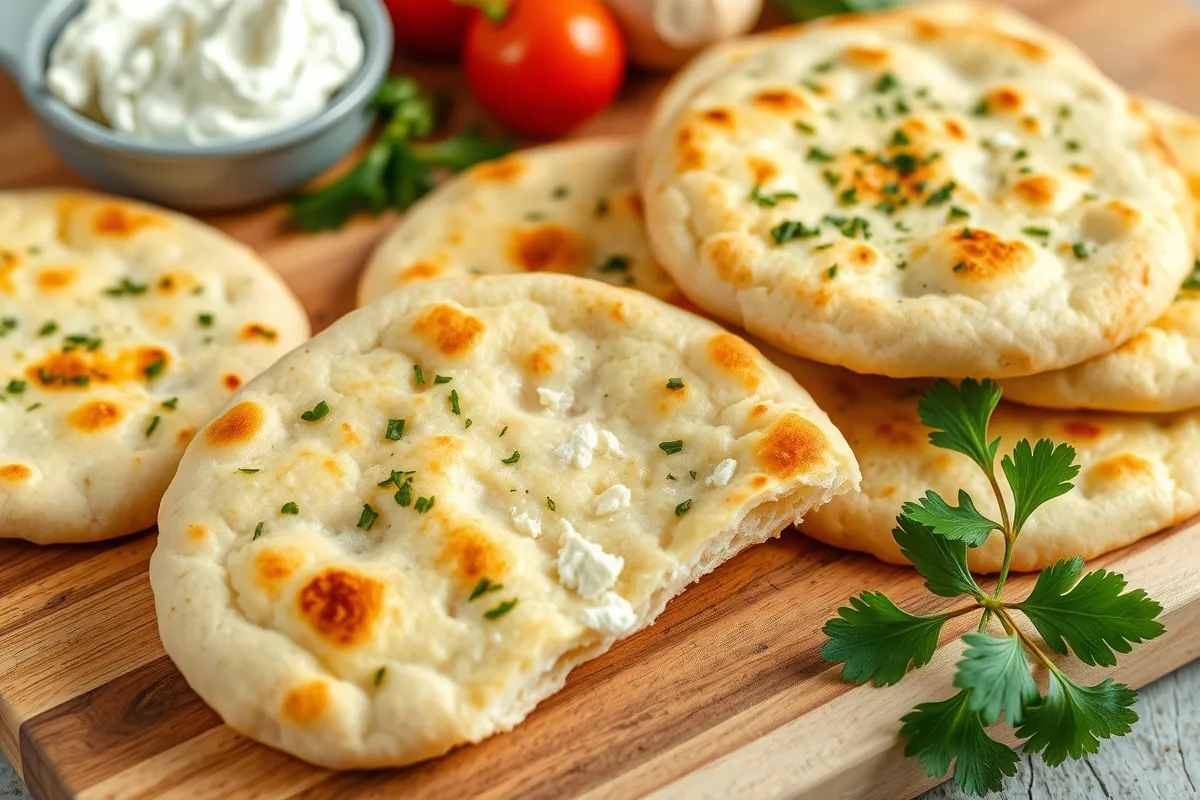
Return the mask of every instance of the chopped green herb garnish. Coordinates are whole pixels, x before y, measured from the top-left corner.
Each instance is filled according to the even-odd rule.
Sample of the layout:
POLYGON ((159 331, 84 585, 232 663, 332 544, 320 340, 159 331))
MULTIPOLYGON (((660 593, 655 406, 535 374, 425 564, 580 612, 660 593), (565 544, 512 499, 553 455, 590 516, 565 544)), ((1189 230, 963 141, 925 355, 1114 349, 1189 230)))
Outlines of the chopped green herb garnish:
POLYGON ((967 264, 965 261, 961 261, 953 266, 952 271, 956 272, 964 270, 967 268, 967 264))
POLYGON ((569 193, 568 187, 561 185, 554 188, 552 192, 552 197, 556 199, 561 199, 567 197, 569 193))
POLYGON ((39 408, 43 405, 41 402, 35 402, 35 403, 27 407, 25 411, 30 412, 39 408))
POLYGON ((244 474, 255 474, 261 471, 257 468, 239 468, 237 471, 244 474))
POLYGON ((951 195, 956 187, 955 181, 949 181, 936 191, 927 197, 925 203, 926 206, 933 206, 942 204, 949 200, 951 195))
POLYGON ((665 479, 672 481, 676 481, 678 480, 673 474, 669 473, 668 474, 665 479))
POLYGON ((265 522, 261 521, 256 525, 253 535, 252 540, 257 540, 262 536, 265 522))
POLYGON ((357 527, 369 531, 379 515, 369 504, 364 504, 357 527))
POLYGON ((147 378, 152 379, 156 378, 162 374, 166 366, 166 360, 160 357, 159 359, 147 366, 144 371, 147 378))
POLYGON ((632 261, 627 257, 622 255, 611 255, 598 268, 601 273, 608 273, 628 270, 632 261))
POLYGON ((794 124, 796 129, 806 134, 812 135, 816 132, 814 127, 802 121, 796 121, 794 124))
POLYGON ((688 472, 691 478, 691 479, 695 480, 697 477, 697 473, 694 469, 688 472))
POLYGON ((833 60, 827 60, 818 63, 812 67, 814 72, 822 74, 828 72, 833 68, 834 64, 833 60))
POLYGON ((904 98, 898 98, 894 105, 896 114, 901 115, 908 114, 911 110, 904 98))
POLYGON ((299 508, 296 502, 288 502, 282 506, 280 513, 287 515, 297 515, 299 512, 299 508))
POLYGON ((1184 280, 1181 288, 1184 290, 1200 290, 1200 258, 1194 262, 1193 272, 1184 280))
POLYGON ((27 386, 27 382, 13 379, 7 384, 7 392, 14 394, 19 394, 24 392, 27 386))
POLYGON ((658 446, 665 454, 676 454, 682 451, 684 442, 681 440, 675 440, 673 441, 668 441, 660 442, 658 446))
POLYGON ((386 673, 386 666, 379 668, 376 672, 374 676, 374 684, 377 688, 382 682, 386 673))
POLYGON ((450 376, 444 376, 439 374, 435 376, 434 381, 435 385, 439 384, 443 384, 451 382, 454 379, 450 376))
POLYGON ((179 398, 177 397, 173 397, 163 402, 162 401, 161 406, 168 409, 175 410, 177 406, 179 398))
POLYGON ((666 384, 666 388, 673 390, 678 390, 684 388, 684 384, 681 378, 670 378, 666 384))
POLYGON ((52 334, 58 330, 58 324, 52 321, 47 321, 40 329, 37 336, 47 336, 52 334))
POLYGON ((874 88, 877 93, 884 93, 896 87, 897 83, 895 76, 891 73, 887 72, 880 77, 875 84, 874 88))
POLYGON ((518 463, 520 459, 520 454, 519 450, 514 450, 512 455, 508 458, 502 459, 502 463, 510 465, 518 463))
POLYGON ((454 415, 461 415, 461 410, 457 390, 451 390, 449 398, 451 406, 451 410, 454 415))
POLYGON ((1063 143, 1067 150, 1073 152, 1079 150, 1081 146, 1079 142, 1075 140, 1069 140, 1063 143))
POLYGON ((145 432, 145 437, 148 438, 151 436, 158 426, 160 421, 160 416, 156 415, 152 419, 147 428, 145 432))
POLYGON ((422 370, 420 365, 414 364, 413 367, 415 378, 416 385, 424 385, 425 381, 422 370))
POLYGON ((675 509, 675 516, 681 516, 691 508, 693 501, 691 498, 678 504, 675 509))
POLYGON ((979 100, 972 110, 972 114, 976 116, 987 116, 989 112, 989 104, 986 98, 984 98, 979 100))
POLYGON ((857 203, 857 187, 850 187, 841 193, 839 200, 840 204, 845 205, 853 205, 857 203))
POLYGON ((813 247, 812 250, 813 252, 822 251, 833 247, 833 243, 829 242, 824 244, 813 247))
POLYGON ((389 419, 385 433, 385 438, 394 441, 398 441, 402 438, 406 421, 405 419, 389 419))
POLYGON ((808 161, 817 162, 830 162, 834 160, 834 156, 819 148, 814 146, 809 148, 806 158, 808 161))
POLYGON ((750 199, 754 201, 759 205, 765 207, 775 207, 779 201, 789 199, 798 199, 798 195, 794 192, 786 191, 778 192, 768 195, 762 193, 760 184, 755 184, 750 195, 750 199))
POLYGON ((412 501, 412 478, 409 477, 399 484, 399 488, 393 497, 397 504, 402 507, 408 507, 412 501))
POLYGON ((498 438, 502 438, 508 430, 508 426, 507 425, 503 427, 503 428, 498 436, 498 438))
POLYGON ((971 215, 969 212, 957 206, 953 206, 949 209, 948 216, 948 220, 967 218, 971 215))
POLYGON ((1023 233, 1031 236, 1042 237, 1046 237, 1050 236, 1050 231, 1045 228, 1029 226, 1031 227, 1025 227, 1021 229, 1023 233))
POLYGON ((594 215, 597 217, 603 217, 607 215, 609 211, 609 205, 607 200, 601 197, 596 203, 594 211, 594 215))
POLYGON ((775 244, 780 245, 797 238, 809 238, 818 236, 820 232, 819 225, 811 228, 806 227, 803 222, 794 220, 786 220, 773 228, 770 232, 775 244))
POLYGON ((322 399, 311 411, 307 411, 301 414, 301 420, 312 422, 317 421, 325 417, 329 413, 330 408, 326 401, 322 399))
POLYGON ((902 152, 893 156, 890 162, 890 166, 898 172, 901 177, 907 177, 916 171, 919 165, 916 157, 909 153, 902 152))
POLYGON ((485 612, 484 615, 488 620, 496 620, 510 612, 518 604, 518 599, 511 599, 513 600, 504 601, 494 608, 485 612))
POLYGON ((131 281, 127 278, 123 278, 117 286, 104 289, 104 293, 110 296, 133 295, 140 295, 145 293, 148 289, 147 284, 138 284, 131 281))
POLYGON ((436 500, 436 496, 431 495, 430 497, 418 497, 414 508, 417 513, 423 514, 432 509, 436 500))
POLYGON ((552 511, 556 511, 556 503, 551 497, 547 496, 546 501, 547 507, 552 511))
POLYGON ((471 418, 466 418, 464 424, 464 429, 469 429, 473 424, 473 422, 471 418))
POLYGON ((1076 258, 1080 260, 1084 260, 1088 257, 1088 253, 1084 244, 1080 242, 1077 242, 1072 245, 1072 251, 1076 258))
POLYGON ((911 140, 910 138, 903 129, 897 128, 894 132, 890 143, 894 146, 906 146, 911 144, 911 140))

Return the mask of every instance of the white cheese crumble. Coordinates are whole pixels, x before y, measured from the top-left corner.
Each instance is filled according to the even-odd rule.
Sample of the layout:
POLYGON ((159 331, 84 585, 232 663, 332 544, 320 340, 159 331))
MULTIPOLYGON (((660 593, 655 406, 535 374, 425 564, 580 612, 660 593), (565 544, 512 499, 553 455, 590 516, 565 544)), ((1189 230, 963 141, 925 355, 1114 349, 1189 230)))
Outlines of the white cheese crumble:
POLYGON ((622 484, 617 484, 608 488, 597 497, 596 514, 600 516, 606 516, 612 514, 621 509, 629 507, 631 498, 631 491, 622 484))
POLYGON ((727 458, 717 464, 712 473, 704 482, 706 486, 726 486, 734 474, 738 464, 735 460, 727 458))
POLYGON ((1011 149, 1020 146, 1020 141, 1015 135, 1008 131, 1000 131, 993 136, 992 143, 994 147, 1002 149, 1011 149))
POLYGON ((580 535, 566 519, 562 519, 562 533, 560 539, 560 548, 556 562, 560 582, 564 587, 576 590, 584 599, 595 600, 612 588, 623 567, 623 558, 606 553, 600 546, 589 541, 580 535))
POLYGON ((588 627, 608 635, 620 635, 631 629, 636 623, 637 619, 630 603, 614 592, 606 592, 598 605, 582 609, 582 620, 588 627))
POLYGON ((535 538, 539 536, 541 532, 541 524, 540 520, 530 517, 526 511, 519 512, 514 506, 510 511, 514 527, 519 531, 535 538))
POLYGON ((624 455, 623 454, 619 441, 613 433, 605 429, 600 431, 600 440, 603 447, 601 448, 602 452, 616 456, 624 455))
POLYGON ((556 412, 570 407, 574 400, 573 393, 569 388, 563 391, 559 391, 545 388, 537 388, 537 392, 541 406, 549 411, 556 412))
POLYGON ((596 430, 591 423, 583 423, 573 430, 568 441, 557 446, 553 452, 561 459, 564 465, 572 465, 580 469, 588 467, 592 462, 599 440, 596 430))

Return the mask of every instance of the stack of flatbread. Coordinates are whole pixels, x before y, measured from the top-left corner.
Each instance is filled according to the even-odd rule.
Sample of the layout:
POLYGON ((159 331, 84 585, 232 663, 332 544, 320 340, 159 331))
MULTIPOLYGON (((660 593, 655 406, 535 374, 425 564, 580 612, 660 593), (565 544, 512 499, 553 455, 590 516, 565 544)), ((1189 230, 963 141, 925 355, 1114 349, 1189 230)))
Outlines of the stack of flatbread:
MULTIPOLYGON (((1078 490, 1042 509, 1025 528, 1014 567, 1031 570, 1063 556, 1100 554, 1200 511, 1200 476, 1193 468, 1200 430, 1200 287, 1194 286, 1193 206, 1186 171, 1200 172, 1200 128, 1175 110, 1127 96, 1072 46, 1019 17, 984 6, 953 4, 842 18, 730 43, 700 56, 665 92, 643 137, 549 145, 480 166, 446 184, 409 213, 376 252, 360 282, 360 308, 243 388, 190 446, 163 503, 151 575, 164 644, 191 685, 236 729, 321 765, 355 768, 410 763, 514 726, 577 665, 652 621, 672 595, 734 554, 801 518, 804 533, 899 562, 890 531, 901 504, 927 491, 969 490, 987 514, 988 491, 967 459, 931 447, 914 409, 930 378, 999 378, 1008 398, 994 418, 1003 443, 1045 436, 1075 445, 1082 467, 1078 490)), ((1001 553, 987 545, 971 553, 976 570, 997 570, 1001 553)))

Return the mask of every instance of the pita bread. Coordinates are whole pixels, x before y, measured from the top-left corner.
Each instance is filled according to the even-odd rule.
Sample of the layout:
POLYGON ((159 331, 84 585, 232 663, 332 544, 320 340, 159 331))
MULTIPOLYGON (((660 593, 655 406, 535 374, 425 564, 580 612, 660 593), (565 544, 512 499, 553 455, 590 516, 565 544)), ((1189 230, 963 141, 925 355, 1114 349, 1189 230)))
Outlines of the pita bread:
POLYGON ((445 183, 412 209, 377 248, 359 282, 359 301, 361 306, 391 291, 424 280, 454 274, 507 274, 542 271, 579 275, 639 289, 660 298, 678 303, 686 300, 652 256, 644 234, 641 199, 633 182, 634 140, 630 138, 602 138, 554 144, 526 150, 497 161, 485 163, 445 183))
POLYGON ((206 225, 166 210, 107 196, 53 191, 12 191, 0 193, 0 454, 0 538, 21 538, 40 543, 85 542, 117 537, 153 526, 159 502, 190 439, 235 390, 309 335, 308 317, 280 279, 249 249, 206 225))
MULTIPOLYGON (((1004 382, 1005 395, 1012 400, 1034 406, 1140 412, 1170 412, 1200 407, 1200 260, 1166 312, 1151 325, 1115 350, 1069 368, 1004 382)), ((1143 105, 1177 155, 1194 196, 1200 201, 1200 121, 1163 103, 1144 98, 1143 105)))
POLYGON ((648 144, 650 175, 644 186, 648 225, 653 251, 696 304, 791 352, 893 377, 928 375, 1012 377, 1063 367, 1111 350, 1164 312, 1191 266, 1191 200, 1166 148, 1138 106, 1076 53, 980 20, 948 22, 921 6, 883 14, 838 18, 745 57, 691 95, 657 141, 648 144))
POLYGON ((190 684, 234 729, 312 762, 339 769, 411 763, 510 728, 563 683, 570 669, 655 619, 671 596, 743 548, 778 534, 789 522, 857 484, 857 470, 844 439, 792 378, 721 327, 640 293, 558 274, 437 279, 393 293, 345 317, 249 384, 189 448, 161 507, 159 540, 150 571, 163 644, 190 684))
MULTIPOLYGON (((1013 570, 1035 571, 1060 559, 1081 555, 1088 559, 1118 548, 1200 513, 1200 470, 1196 469, 1196 452, 1200 451, 1200 411, 1166 415, 1126 415, 1032 409, 1002 401, 994 414, 990 434, 1001 437, 1000 455, 1009 453, 1018 440, 1047 438, 1074 446, 1081 469, 1074 490, 1041 506, 1027 522, 1014 553, 1013 570)), ((800 527, 804 534, 838 547, 866 552, 891 563, 906 564, 890 532, 904 502, 918 500, 928 489, 955 503, 959 488, 967 490, 982 513, 995 519, 999 513, 991 489, 981 471, 965 456, 932 446, 915 410, 928 383, 857 375, 846 370, 789 358, 778 362, 806 386, 850 443, 864 474, 860 492, 839 497, 807 517, 800 527)), ((973 571, 999 572, 1004 543, 997 536, 968 554, 973 571)))

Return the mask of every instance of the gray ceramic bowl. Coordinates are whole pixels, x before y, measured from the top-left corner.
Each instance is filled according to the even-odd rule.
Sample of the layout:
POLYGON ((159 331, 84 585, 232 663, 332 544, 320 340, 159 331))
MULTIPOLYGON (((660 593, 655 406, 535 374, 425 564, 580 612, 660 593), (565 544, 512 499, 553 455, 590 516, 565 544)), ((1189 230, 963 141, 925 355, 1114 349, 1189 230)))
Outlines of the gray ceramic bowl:
POLYGON ((366 45, 364 63, 359 73, 339 92, 319 115, 282 131, 262 137, 208 146, 156 145, 121 135, 73 111, 45 88, 45 75, 50 49, 67 22, 81 9, 86 0, 0 0, 0 63, 13 74, 36 117, 43 135, 64 162, 99 186, 116 193, 144 198, 171 207, 196 211, 236 208, 285 195, 339 160, 368 132, 373 118, 366 107, 387 75, 393 43, 390 21, 380 0, 340 0, 341 5, 356 17, 366 45))

